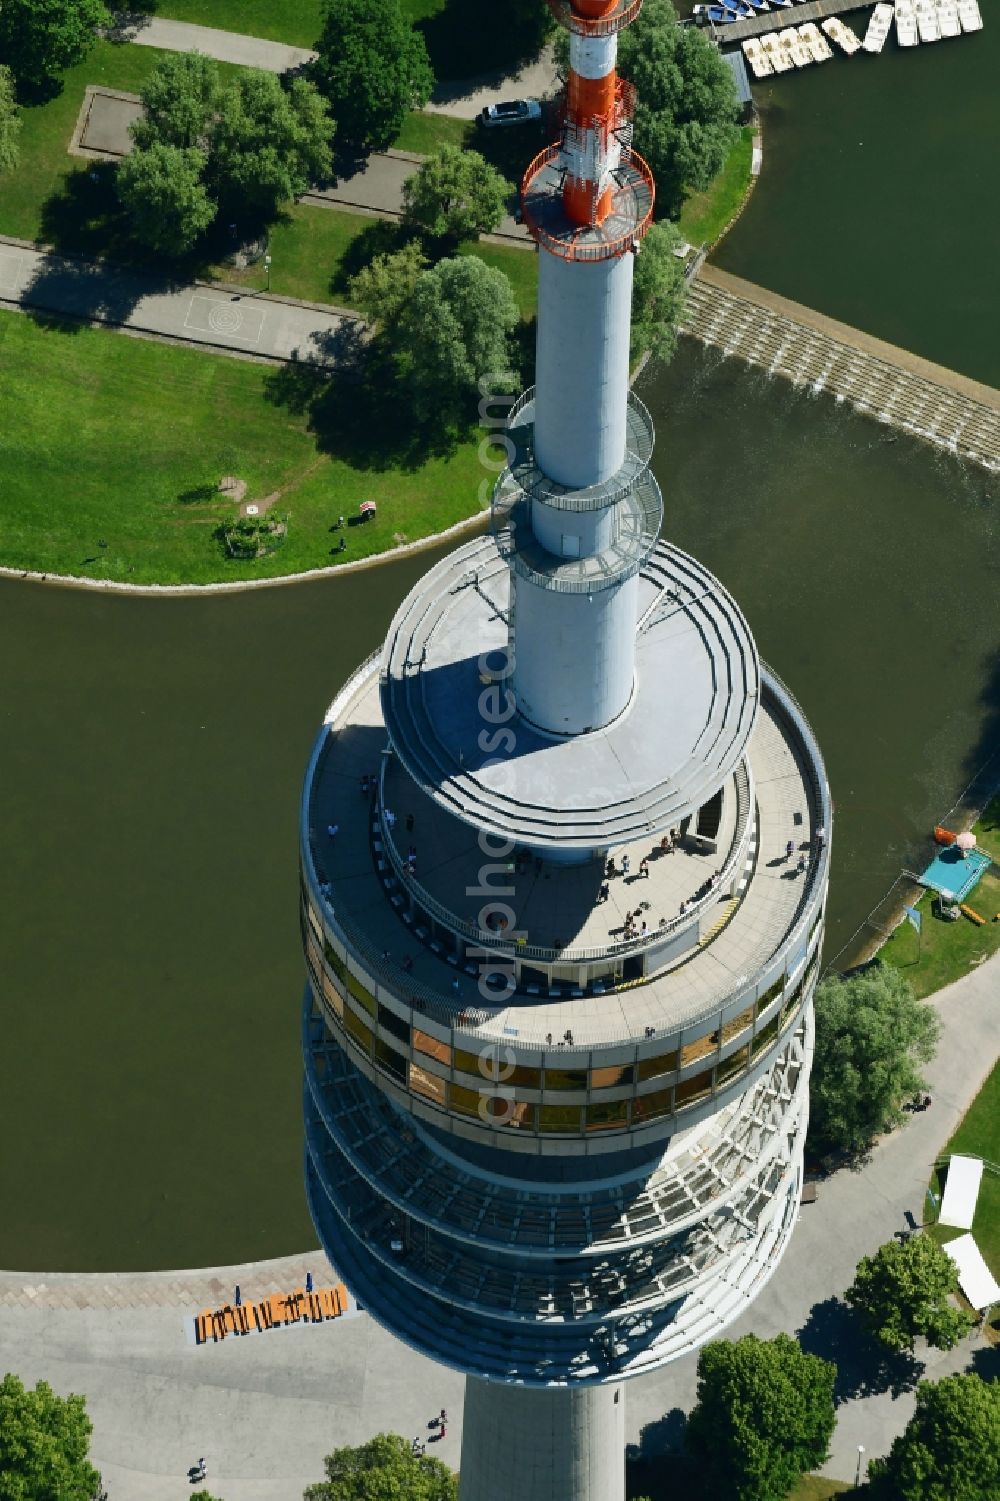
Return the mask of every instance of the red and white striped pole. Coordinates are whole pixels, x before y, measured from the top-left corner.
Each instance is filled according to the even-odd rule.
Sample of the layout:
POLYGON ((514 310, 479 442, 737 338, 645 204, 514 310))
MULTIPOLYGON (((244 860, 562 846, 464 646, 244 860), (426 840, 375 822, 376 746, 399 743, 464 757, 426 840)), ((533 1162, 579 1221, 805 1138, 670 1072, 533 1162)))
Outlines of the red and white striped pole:
MULTIPOLYGON (((570 67, 565 102, 566 128, 564 155, 567 171, 563 194, 566 215, 578 224, 600 224, 608 215, 612 198, 611 174, 619 164, 620 150, 614 131, 617 125, 617 34, 591 35, 574 31, 570 32, 570 67)), ((578 0, 573 11, 590 20, 614 7, 614 0, 578 0)))

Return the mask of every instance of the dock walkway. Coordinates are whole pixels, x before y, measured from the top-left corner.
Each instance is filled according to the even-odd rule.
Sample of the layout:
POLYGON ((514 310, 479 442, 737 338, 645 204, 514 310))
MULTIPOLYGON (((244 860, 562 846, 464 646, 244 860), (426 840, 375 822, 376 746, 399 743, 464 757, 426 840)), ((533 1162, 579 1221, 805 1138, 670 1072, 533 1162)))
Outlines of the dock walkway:
POLYGON ((849 401, 855 408, 992 472, 1000 472, 1000 392, 705 263, 690 285, 681 331, 796 384, 849 401))
POLYGON ((733 22, 723 26, 711 26, 711 35, 720 48, 732 43, 741 43, 744 39, 812 21, 818 24, 826 18, 859 9, 871 8, 874 0, 807 0, 807 3, 761 13, 747 19, 733 22))

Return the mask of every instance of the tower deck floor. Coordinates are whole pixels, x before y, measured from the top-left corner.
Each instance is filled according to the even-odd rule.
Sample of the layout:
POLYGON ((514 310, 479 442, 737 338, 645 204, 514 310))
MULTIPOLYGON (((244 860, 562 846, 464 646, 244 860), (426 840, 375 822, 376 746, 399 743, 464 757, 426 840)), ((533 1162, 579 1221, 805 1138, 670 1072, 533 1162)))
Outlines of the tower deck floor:
POLYGON ((606 876, 604 858, 573 866, 553 864, 527 854, 501 859, 485 852, 474 830, 445 811, 415 784, 395 758, 387 762, 384 784, 383 840, 397 871, 416 899, 446 910, 476 928, 485 905, 507 906, 515 916, 515 931, 524 941, 524 958, 541 945, 566 962, 588 955, 636 952, 624 937, 626 917, 642 908, 637 924, 646 923, 650 942, 660 933, 660 922, 679 927, 681 903, 693 908, 701 891, 706 917, 720 917, 726 907, 721 881, 711 893, 703 891, 715 872, 729 873, 749 835, 752 812, 747 795, 743 818, 737 818, 739 800, 734 776, 727 784, 720 824, 715 841, 691 839, 663 853, 660 839, 644 838, 615 849, 616 875, 606 876), (411 847, 416 849, 415 873, 410 880, 404 871, 411 847), (621 875, 622 857, 629 859, 629 874, 621 875), (599 897, 603 885, 609 889, 606 902, 599 897))
MULTIPOLYGON (((569 1029, 575 1047, 599 1048, 644 1037, 650 1028, 658 1035, 672 1034, 723 1007, 818 915, 829 850, 814 848, 815 829, 826 821, 822 769, 810 760, 814 749, 765 693, 748 753, 756 799, 757 843, 754 869, 717 930, 694 946, 686 960, 663 974, 602 994, 576 992, 565 982, 558 996, 518 994, 494 1008, 483 1003, 475 975, 466 974, 429 931, 424 936, 404 924, 385 883, 399 886, 388 858, 379 872, 372 846, 373 807, 359 792, 360 776, 376 771, 387 742, 375 671, 342 704, 335 727, 328 726, 309 789, 309 837, 317 882, 328 883, 327 909, 372 972, 400 996, 412 995, 439 1020, 462 1031, 466 1020, 476 1038, 516 1039, 516 1046, 544 1047, 548 1033, 560 1039, 569 1029), (785 851, 789 840, 807 856, 802 872, 785 851), (339 826, 334 840, 325 833, 329 825, 339 826)), ((611 881, 614 901, 585 913, 580 932, 606 942, 622 908, 649 899, 655 918, 686 884, 714 870, 713 863, 678 853, 650 863, 650 880, 611 881)), ((551 879, 537 882, 530 896, 533 921, 554 937, 564 891, 579 893, 580 870, 545 865, 551 879)), ((434 847, 426 829, 405 834, 406 801, 398 802, 396 841, 417 843, 419 880, 421 838, 428 863, 434 847)), ((633 846, 633 873, 651 843, 647 841, 633 846)), ((414 800, 415 815, 426 811, 414 800)))

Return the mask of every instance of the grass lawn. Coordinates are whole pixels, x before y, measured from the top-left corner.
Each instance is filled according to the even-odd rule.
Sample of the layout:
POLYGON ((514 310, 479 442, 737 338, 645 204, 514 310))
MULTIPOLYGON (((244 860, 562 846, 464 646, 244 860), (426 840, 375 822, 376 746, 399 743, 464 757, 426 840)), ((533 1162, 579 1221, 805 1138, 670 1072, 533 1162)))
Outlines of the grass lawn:
POLYGON ((695 247, 713 243, 725 229, 739 208, 750 181, 752 152, 753 127, 745 126, 741 128, 741 137, 716 177, 705 191, 691 194, 684 203, 679 220, 679 228, 684 238, 695 247))
POLYGON ((854 1491, 853 1487, 847 1483, 815 1475, 804 1477, 790 1494, 788 1501, 823 1501, 829 1497, 854 1491))
POLYGON ((408 116, 399 135, 393 144, 395 149, 416 154, 429 154, 443 145, 454 145, 463 147, 470 143, 475 130, 473 123, 432 111, 413 111, 408 116))
POLYGON ((332 563, 330 525, 338 514, 355 515, 361 498, 378 500, 377 522, 348 529, 347 562, 428 535, 475 512, 481 471, 474 441, 447 457, 400 454, 394 461, 382 452, 381 425, 366 426, 351 387, 332 385, 312 432, 293 401, 268 399, 283 392, 294 398, 290 372, 137 339, 100 329, 42 324, 17 313, 0 313, 0 407, 4 414, 3 508, 0 517, 0 563, 16 568, 107 577, 133 582, 196 582, 279 575, 332 563), (214 488, 226 472, 247 480, 249 501, 282 492, 274 509, 291 517, 285 547, 259 562, 226 560, 212 530, 235 510, 214 488))
POLYGON ((287 43, 293 46, 313 48, 322 30, 321 0, 279 0, 276 4, 263 0, 153 0, 153 3, 141 4, 136 8, 159 16, 287 43))
POLYGON ((167 54, 156 49, 98 41, 86 60, 65 72, 62 92, 48 103, 22 110, 23 127, 20 138, 21 158, 18 170, 5 176, 0 197, 0 232, 28 239, 54 239, 44 206, 48 198, 64 189, 70 178, 85 180, 91 162, 66 154, 87 84, 95 84, 137 93, 150 73, 167 54))
MULTIPOLYGON (((347 285, 350 277, 378 253, 392 252, 404 242, 406 234, 397 223, 351 212, 300 203, 291 208, 271 233, 271 290, 282 295, 318 302, 330 301, 350 307, 347 285)), ((537 307, 537 258, 532 250, 485 243, 469 243, 460 247, 460 254, 474 254, 508 274, 524 318, 532 317, 537 307)), ((214 273, 221 279, 261 291, 267 282, 264 267, 261 262, 242 273, 225 266, 214 267, 214 273)))
MULTIPOLYGON (((152 4, 136 7, 155 15, 287 43, 294 46, 313 48, 322 30, 322 0, 281 0, 276 4, 263 0, 155 0, 152 4)), ((444 7, 445 0, 402 0, 402 11, 412 23, 431 16, 444 7)))
POLYGON ((917 904, 922 916, 922 931, 920 938, 908 921, 900 925, 881 950, 880 958, 895 965, 909 980, 918 996, 927 996, 980 964, 1000 948, 1000 922, 992 920, 1000 910, 1000 873, 995 865, 984 874, 966 903, 988 920, 980 927, 962 915, 957 922, 945 922, 933 916, 931 894, 926 891, 917 904))
POLYGON ((979 848, 990 855, 996 863, 1000 865, 1000 796, 996 796, 989 804, 973 827, 973 831, 977 836, 979 848))
MULTIPOLYGON (((941 1155, 947 1156, 954 1152, 966 1152, 1000 1166, 1000 1064, 997 1064, 941 1155)), ((1000 1177, 985 1171, 982 1181, 972 1230, 981 1251, 995 1276, 1000 1277, 1000 1177)), ((942 1244, 964 1232, 951 1227, 934 1226, 935 1236, 942 1244)), ((936 1172, 931 1183, 939 1197, 943 1188, 943 1174, 936 1172)), ((932 1203, 929 1199, 927 1205, 929 1211, 932 1203)))
MULTIPOLYGON (((662 1457, 628 1461, 626 1468, 627 1493, 629 1497, 648 1497, 650 1501, 675 1501, 678 1496, 687 1496, 693 1501, 708 1501, 707 1488, 696 1469, 681 1457, 667 1455, 662 1457)), ((864 1494, 863 1490, 856 1493, 850 1484, 816 1475, 805 1475, 791 1491, 785 1501, 823 1501, 837 1494, 847 1498, 864 1494)))

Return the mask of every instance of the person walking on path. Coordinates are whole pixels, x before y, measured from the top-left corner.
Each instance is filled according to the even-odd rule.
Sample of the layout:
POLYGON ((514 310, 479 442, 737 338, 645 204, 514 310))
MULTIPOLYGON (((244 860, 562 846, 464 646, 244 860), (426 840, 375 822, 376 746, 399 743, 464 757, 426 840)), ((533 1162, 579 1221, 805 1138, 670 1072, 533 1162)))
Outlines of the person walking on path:
POLYGON ((794 841, 790 839, 786 844, 786 860, 790 860, 794 852, 794 841))
POLYGON ((630 868, 630 858, 627 853, 622 856, 621 867, 623 876, 628 876, 630 868))

